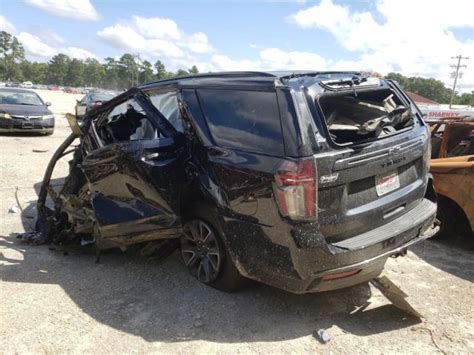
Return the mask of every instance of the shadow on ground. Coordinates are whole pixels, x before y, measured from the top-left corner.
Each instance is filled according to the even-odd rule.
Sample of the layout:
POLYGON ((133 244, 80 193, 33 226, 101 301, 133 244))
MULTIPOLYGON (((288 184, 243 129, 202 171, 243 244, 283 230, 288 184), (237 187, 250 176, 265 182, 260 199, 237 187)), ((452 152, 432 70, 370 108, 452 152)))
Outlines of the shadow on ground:
POLYGON ((410 250, 425 261, 437 268, 456 276, 469 281, 474 282, 474 235, 451 235, 443 238, 434 237, 423 243, 414 246, 410 250))
POLYGON ((240 293, 226 294, 198 283, 188 274, 176 253, 164 260, 150 260, 118 253, 103 255, 101 263, 96 265, 94 255, 71 252, 66 255, 59 251, 50 251, 47 246, 23 245, 11 235, 0 241, 1 246, 13 249, 22 254, 23 260, 0 257, 7 264, 0 269, 3 282, 21 282, 59 285, 74 302, 88 315, 97 321, 114 328, 143 338, 148 341, 174 342, 199 339, 220 342, 243 342, 272 341, 297 338, 311 334, 317 329, 336 325, 346 332, 361 336, 386 332, 416 324, 418 320, 410 317, 390 304, 369 310, 354 312, 356 308, 366 303, 371 295, 369 285, 365 284, 345 290, 305 295, 295 295, 255 283, 240 293))
MULTIPOLYGON (((318 329, 336 325, 345 332, 360 336, 382 333, 410 326, 420 321, 393 307, 387 300, 386 305, 375 308, 365 309, 371 297, 371 290, 368 284, 337 291, 314 294, 296 295, 255 283, 239 293, 227 294, 201 284, 188 274, 177 253, 163 260, 152 260, 118 252, 103 254, 100 264, 96 264, 94 254, 71 250, 65 256, 63 251, 52 250, 47 246, 35 246, 23 244, 12 235, 0 240, 0 246, 15 250, 23 256, 11 260, 0 254, 0 259, 7 264, 0 269, 3 282, 18 282, 59 285, 81 310, 98 322, 127 333, 139 336, 148 341, 177 342, 187 340, 204 340, 227 343, 273 341, 298 338, 312 334, 318 329)), ((22 219, 26 231, 33 224, 36 213, 35 200, 24 207, 22 219)), ((61 185, 62 179, 53 180, 53 185, 61 185)), ((40 184, 35 184, 35 191, 39 191, 40 184)))

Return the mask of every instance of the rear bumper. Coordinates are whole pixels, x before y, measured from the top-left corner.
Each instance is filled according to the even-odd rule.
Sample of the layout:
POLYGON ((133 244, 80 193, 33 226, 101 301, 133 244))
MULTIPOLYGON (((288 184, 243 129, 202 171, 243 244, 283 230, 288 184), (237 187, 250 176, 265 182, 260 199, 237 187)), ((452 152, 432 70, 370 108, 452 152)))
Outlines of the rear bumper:
POLYGON ((53 117, 53 119, 39 120, 32 120, 28 121, 19 119, 0 119, 0 132, 23 132, 32 131, 40 133, 49 133, 53 131, 55 122, 53 117))
POLYGON ((434 235, 440 229, 434 226, 436 211, 436 203, 424 198, 410 211, 393 221, 371 231, 334 244, 327 243, 314 226, 305 228, 292 229, 287 237, 288 245, 284 246, 273 243, 271 233, 278 233, 247 222, 228 221, 225 223, 224 234, 229 251, 238 270, 246 277, 295 293, 319 292, 347 287, 371 280, 380 274, 388 257, 403 254, 407 248, 434 235), (304 247, 294 241, 304 237, 313 241, 304 247), (350 276, 338 278, 336 274, 348 272, 350 276))
POLYGON ((383 267, 388 257, 393 256, 403 255, 406 250, 411 246, 423 241, 433 236, 439 231, 439 227, 433 224, 426 230, 415 238, 398 247, 366 260, 356 263, 318 273, 314 276, 313 285, 310 285, 308 292, 314 292, 330 290, 352 286, 364 282, 368 281, 376 277, 383 269, 383 267), (327 281, 323 280, 325 276, 344 273, 361 270, 350 277, 327 281))

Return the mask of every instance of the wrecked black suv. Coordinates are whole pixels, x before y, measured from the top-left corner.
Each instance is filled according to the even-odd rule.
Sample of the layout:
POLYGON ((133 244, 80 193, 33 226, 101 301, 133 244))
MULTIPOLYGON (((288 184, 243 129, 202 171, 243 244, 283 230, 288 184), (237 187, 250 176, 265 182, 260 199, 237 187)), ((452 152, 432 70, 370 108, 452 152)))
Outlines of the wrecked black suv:
POLYGON ((435 234, 436 199, 428 172, 429 133, 416 106, 395 83, 355 72, 300 72, 292 73, 230 72, 198 75, 154 82, 131 89, 98 108, 89 111, 80 127, 69 117, 73 132, 58 149, 48 167, 39 197, 37 229, 50 241, 59 244, 93 245, 98 250, 132 246, 178 248, 186 266, 199 281, 223 290, 234 290, 247 278, 297 293, 324 291, 365 282, 379 275, 388 257, 403 255, 408 247, 435 234), (69 174, 60 190, 52 188, 51 177, 56 161, 69 153, 73 154, 69 174), (78 137, 80 144, 72 146, 78 137))

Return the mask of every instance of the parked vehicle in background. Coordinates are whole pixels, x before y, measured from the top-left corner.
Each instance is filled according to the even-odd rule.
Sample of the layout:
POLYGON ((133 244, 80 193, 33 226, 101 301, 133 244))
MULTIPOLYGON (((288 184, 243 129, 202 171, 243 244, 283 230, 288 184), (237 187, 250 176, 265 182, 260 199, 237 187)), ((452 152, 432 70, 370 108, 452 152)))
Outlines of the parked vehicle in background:
POLYGON ((26 81, 20 84, 21 89, 22 88, 25 88, 29 89, 33 88, 33 83, 30 81, 26 81))
POLYGON ((445 116, 427 118, 426 122, 430 124, 432 147, 430 170, 433 175, 435 188, 438 195, 438 209, 437 218, 441 222, 439 236, 467 234, 472 234, 474 229, 474 117, 454 115, 455 116, 443 115, 445 116))
POLYGON ((48 109, 49 103, 42 100, 38 94, 31 90, 16 88, 0 88, 0 132, 33 131, 50 135, 54 133, 54 126, 55 122, 53 113, 48 109))
POLYGON ((395 82, 366 76, 357 72, 231 72, 198 75, 149 83, 133 88, 87 113, 80 127, 69 117, 73 133, 56 151, 47 169, 39 196, 37 229, 48 240, 62 244, 94 244, 97 249, 157 246, 168 250, 178 244, 184 263, 194 277, 205 284, 228 291, 237 289, 246 277, 295 293, 316 292, 346 287, 371 280, 380 274, 388 257, 404 255, 408 247, 432 236, 439 228, 434 226, 436 211, 435 195, 428 172, 430 135, 421 113, 395 82), (69 174, 61 191, 52 192, 50 181, 55 164, 77 137, 81 143, 75 146, 69 174), (54 200, 54 210, 45 206, 48 195, 54 200))
POLYGON ((90 91, 80 100, 76 100, 75 112, 76 116, 80 121, 83 117, 88 111, 92 109, 100 106, 114 97, 118 95, 118 93, 113 91, 90 91))
POLYGON ((446 158, 432 159, 430 163, 430 170, 433 175, 435 188, 438 195, 438 218, 441 223, 439 235, 446 236, 451 233, 472 235, 474 231, 474 155, 446 158))
POLYGON ((82 93, 82 89, 78 88, 71 87, 67 87, 62 90, 66 93, 80 94, 82 93))
POLYGON ((474 154, 474 117, 467 117, 457 116, 459 117, 426 119, 426 122, 430 125, 432 148, 432 158, 443 158, 457 156, 469 155, 474 154))

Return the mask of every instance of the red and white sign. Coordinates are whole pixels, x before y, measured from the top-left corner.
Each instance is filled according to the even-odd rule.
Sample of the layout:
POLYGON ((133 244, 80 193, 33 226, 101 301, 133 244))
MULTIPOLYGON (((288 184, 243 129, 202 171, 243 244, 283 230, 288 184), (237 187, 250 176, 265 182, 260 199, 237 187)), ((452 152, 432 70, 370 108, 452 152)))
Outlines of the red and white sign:
POLYGON ((462 110, 456 109, 458 110, 452 109, 440 109, 442 108, 437 109, 432 107, 426 107, 418 106, 424 115, 424 119, 428 120, 432 119, 433 120, 446 120, 459 118, 463 118, 467 117, 474 118, 474 110, 466 109, 462 110))

